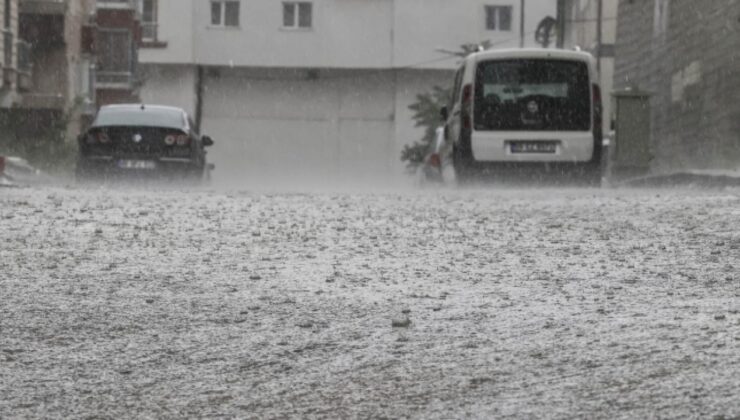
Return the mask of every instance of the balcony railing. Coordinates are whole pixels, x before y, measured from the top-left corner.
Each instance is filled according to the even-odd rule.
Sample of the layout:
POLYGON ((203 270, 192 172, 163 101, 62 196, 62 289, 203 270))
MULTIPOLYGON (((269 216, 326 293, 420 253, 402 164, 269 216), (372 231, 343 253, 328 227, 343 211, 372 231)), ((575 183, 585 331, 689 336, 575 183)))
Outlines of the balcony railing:
POLYGON ((137 0, 97 0, 97 8, 122 9, 126 9, 137 10, 137 0))

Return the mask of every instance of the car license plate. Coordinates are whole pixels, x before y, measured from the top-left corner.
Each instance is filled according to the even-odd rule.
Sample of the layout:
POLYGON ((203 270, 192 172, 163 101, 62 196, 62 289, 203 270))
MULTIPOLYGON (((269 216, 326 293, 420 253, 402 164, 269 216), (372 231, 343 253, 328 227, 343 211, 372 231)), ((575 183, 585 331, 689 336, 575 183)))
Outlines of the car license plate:
POLYGON ((120 160, 118 163, 119 168, 128 169, 133 169, 150 170, 156 168, 156 162, 152 161, 142 160, 120 160))
POLYGON ((511 153, 556 153, 557 147, 557 142, 553 141, 517 141, 513 142, 510 142, 510 147, 511 153))

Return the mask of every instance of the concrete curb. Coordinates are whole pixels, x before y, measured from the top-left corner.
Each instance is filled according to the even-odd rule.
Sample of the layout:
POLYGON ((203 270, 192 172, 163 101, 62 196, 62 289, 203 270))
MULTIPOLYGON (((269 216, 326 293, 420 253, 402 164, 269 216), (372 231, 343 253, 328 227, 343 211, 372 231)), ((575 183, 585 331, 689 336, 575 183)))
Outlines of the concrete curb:
POLYGON ((650 175, 614 182, 613 180, 611 184, 617 187, 680 187, 713 188, 740 187, 740 172, 732 171, 687 171, 674 173, 650 175))

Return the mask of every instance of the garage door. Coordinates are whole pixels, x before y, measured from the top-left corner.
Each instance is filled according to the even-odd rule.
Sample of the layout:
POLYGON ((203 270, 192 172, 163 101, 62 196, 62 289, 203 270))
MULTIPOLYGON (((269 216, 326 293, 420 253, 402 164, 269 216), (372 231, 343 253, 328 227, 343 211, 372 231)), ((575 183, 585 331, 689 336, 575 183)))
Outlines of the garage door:
POLYGON ((204 102, 203 131, 215 138, 216 144, 209 156, 218 167, 213 177, 221 182, 247 186, 260 185, 302 183, 313 184, 382 183, 388 180, 394 158, 392 117, 394 97, 393 84, 384 76, 347 73, 310 77, 299 71, 240 71, 207 78, 204 102))

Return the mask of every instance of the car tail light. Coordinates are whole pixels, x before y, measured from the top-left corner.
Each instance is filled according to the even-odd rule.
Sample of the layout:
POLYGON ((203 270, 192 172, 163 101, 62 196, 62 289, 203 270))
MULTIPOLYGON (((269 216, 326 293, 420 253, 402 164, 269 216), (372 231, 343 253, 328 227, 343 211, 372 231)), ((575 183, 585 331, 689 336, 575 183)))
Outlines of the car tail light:
POLYGON ((174 135, 167 135, 164 140, 164 143, 169 146, 171 146, 175 144, 177 140, 176 136, 174 135))
POLYGON ((593 115, 594 119, 593 124, 594 122, 594 129, 600 128, 602 123, 602 96, 600 86, 596 84, 593 84, 593 106, 594 110, 593 115))
POLYGON ((437 153, 433 153, 429 158, 429 165, 436 168, 440 168, 441 166, 441 159, 439 154, 437 153))
POLYGON ((0 156, 0 174, 4 173, 5 169, 5 158, 4 156, 0 156))
POLYGON ((97 141, 101 143, 102 144, 106 144, 110 143, 110 139, 108 135, 104 132, 103 133, 102 131, 97 134, 97 141))
POLYGON ((468 84, 463 87, 462 94, 461 107, 462 125, 464 129, 469 130, 472 128, 472 102, 473 90, 471 84, 468 84))
POLYGON ((184 146, 188 145, 190 140, 188 136, 186 135, 178 135, 177 138, 176 142, 178 146, 184 146))

